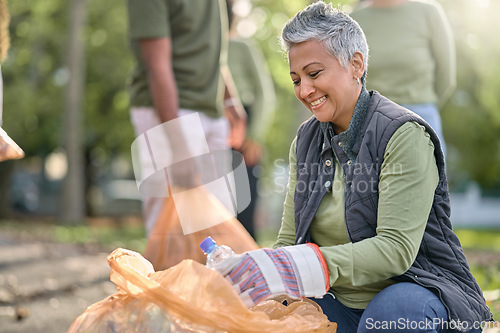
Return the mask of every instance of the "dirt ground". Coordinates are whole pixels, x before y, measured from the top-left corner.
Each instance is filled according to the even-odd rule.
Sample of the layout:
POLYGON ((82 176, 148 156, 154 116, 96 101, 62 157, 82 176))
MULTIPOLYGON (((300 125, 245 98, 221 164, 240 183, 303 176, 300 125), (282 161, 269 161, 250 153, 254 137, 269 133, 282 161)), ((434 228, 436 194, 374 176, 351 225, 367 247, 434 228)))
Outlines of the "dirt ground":
POLYGON ((22 332, 39 333, 65 332, 77 316, 81 314, 88 306, 110 295, 116 291, 115 286, 109 280, 109 267, 106 260, 108 253, 98 248, 80 245, 58 244, 31 239, 22 238, 12 234, 1 232, 0 237, 0 332, 13 333, 22 332))

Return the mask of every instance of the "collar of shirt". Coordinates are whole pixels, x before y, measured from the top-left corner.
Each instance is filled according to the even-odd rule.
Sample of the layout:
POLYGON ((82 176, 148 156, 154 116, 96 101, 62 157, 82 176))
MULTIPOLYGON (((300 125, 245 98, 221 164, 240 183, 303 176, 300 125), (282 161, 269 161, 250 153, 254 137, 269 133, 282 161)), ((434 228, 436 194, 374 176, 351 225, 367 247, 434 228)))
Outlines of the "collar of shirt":
POLYGON ((363 85, 350 122, 347 130, 339 134, 335 134, 332 124, 329 122, 322 122, 320 126, 323 132, 324 140, 320 149, 323 153, 327 149, 331 148, 333 144, 333 138, 338 135, 343 144, 342 148, 348 158, 354 161, 357 155, 353 151, 353 147, 360 134, 367 113, 371 95, 366 89, 364 85, 363 85))

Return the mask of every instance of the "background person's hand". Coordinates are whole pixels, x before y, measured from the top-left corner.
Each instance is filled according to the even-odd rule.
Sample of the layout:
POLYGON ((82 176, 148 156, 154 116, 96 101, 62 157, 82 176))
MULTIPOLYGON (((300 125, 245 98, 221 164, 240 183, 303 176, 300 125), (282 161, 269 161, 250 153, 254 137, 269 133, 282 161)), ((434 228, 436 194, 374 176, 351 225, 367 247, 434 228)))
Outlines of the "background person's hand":
POLYGON ((250 167, 255 166, 259 163, 262 158, 263 151, 261 146, 255 141, 248 139, 246 139, 243 143, 240 149, 245 161, 245 164, 250 167))
POLYGON ((229 123, 230 128, 230 132, 228 138, 228 144, 230 147, 238 150, 243 144, 245 140, 246 134, 247 118, 241 116, 242 113, 237 111, 237 105, 233 104, 229 105, 225 105, 225 116, 229 123))

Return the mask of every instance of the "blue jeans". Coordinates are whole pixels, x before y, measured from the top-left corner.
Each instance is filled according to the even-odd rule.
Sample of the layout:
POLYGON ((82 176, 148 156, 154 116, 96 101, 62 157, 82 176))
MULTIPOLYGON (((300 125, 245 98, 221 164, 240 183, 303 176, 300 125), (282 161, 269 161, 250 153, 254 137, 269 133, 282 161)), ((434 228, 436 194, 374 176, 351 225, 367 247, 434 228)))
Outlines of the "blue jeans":
POLYGON ((402 106, 414 112, 424 119, 434 130, 439 138, 444 155, 446 156, 446 146, 443 135, 442 128, 440 113, 435 104, 431 103, 423 103, 421 104, 403 104, 402 106))
MULTIPOLYGON (((455 332, 453 323, 449 323, 446 309, 438 297, 433 293, 425 288, 413 283, 402 282, 387 287, 374 297, 365 310, 361 309, 353 309, 345 306, 330 293, 326 295, 321 299, 312 299, 319 304, 330 321, 337 323, 337 333, 391 332, 431 332, 442 333, 455 332)), ((471 330, 470 333, 481 332, 481 330, 471 330)))

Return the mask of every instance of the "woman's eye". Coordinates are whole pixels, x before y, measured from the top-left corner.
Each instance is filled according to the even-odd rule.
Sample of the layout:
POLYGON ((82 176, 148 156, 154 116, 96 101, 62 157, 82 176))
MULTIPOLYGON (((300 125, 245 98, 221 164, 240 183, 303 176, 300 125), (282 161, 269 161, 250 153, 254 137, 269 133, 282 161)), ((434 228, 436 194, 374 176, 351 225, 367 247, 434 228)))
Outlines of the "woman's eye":
POLYGON ((314 78, 318 76, 321 71, 316 71, 311 73, 308 75, 312 78, 314 78))
POLYGON ((294 86, 295 84, 295 86, 300 84, 300 80, 292 80, 293 84, 294 86))

